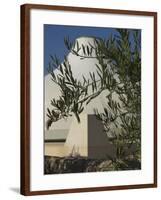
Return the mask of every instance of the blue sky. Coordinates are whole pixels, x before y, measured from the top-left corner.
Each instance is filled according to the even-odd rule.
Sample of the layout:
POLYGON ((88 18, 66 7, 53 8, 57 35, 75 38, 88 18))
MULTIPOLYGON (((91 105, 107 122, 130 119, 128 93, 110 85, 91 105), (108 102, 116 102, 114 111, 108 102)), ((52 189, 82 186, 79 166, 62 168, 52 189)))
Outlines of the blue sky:
POLYGON ((65 37, 69 37, 71 41, 75 42, 75 39, 81 36, 89 36, 100 37, 106 39, 112 34, 117 34, 116 30, 113 28, 91 27, 79 26, 75 26, 55 25, 49 25, 45 24, 44 27, 44 75, 46 75, 49 62, 50 62, 50 55, 55 55, 61 60, 59 61, 63 61, 64 57, 64 55, 67 55, 68 54, 68 50, 66 48, 64 44, 64 39, 65 37))

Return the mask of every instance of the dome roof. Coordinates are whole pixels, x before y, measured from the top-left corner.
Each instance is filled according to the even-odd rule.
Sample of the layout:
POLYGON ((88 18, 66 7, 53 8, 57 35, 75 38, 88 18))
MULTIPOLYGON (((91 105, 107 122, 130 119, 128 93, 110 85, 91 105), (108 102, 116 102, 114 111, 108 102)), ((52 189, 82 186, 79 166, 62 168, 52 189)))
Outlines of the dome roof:
MULTIPOLYGON (((96 71, 97 69, 96 64, 99 65, 99 63, 96 57, 95 58, 94 49, 92 55, 88 57, 80 57, 84 55, 82 48, 83 45, 86 48, 88 46, 96 47, 96 39, 98 40, 97 38, 91 37, 80 37, 75 40, 75 45, 74 43, 73 49, 76 49, 77 43, 79 43, 78 45, 80 49, 78 52, 81 56, 74 55, 71 51, 67 56, 67 60, 69 61, 74 78, 78 80, 83 81, 83 75, 86 79, 90 79, 90 72, 93 73, 97 74, 96 71)), ((45 95, 44 99, 45 103, 45 122, 47 121, 47 117, 46 114, 47 108, 52 108, 50 103, 53 98, 58 99, 60 95, 61 95, 59 86, 54 83, 51 79, 52 78, 50 74, 49 74, 45 76, 45 95)), ((85 108, 83 112, 83 113, 90 114, 94 114, 94 108, 96 108, 101 112, 103 112, 103 107, 104 109, 107 100, 106 100, 105 96, 109 95, 107 90, 102 92, 99 96, 92 100, 85 108)), ((53 123, 50 129, 56 130, 65 129, 70 129, 71 124, 73 120, 73 117, 69 117, 68 119, 62 119, 58 121, 53 123)), ((53 73, 57 74, 60 72, 56 69, 53 73)), ((96 79, 98 78, 96 75, 96 79)))

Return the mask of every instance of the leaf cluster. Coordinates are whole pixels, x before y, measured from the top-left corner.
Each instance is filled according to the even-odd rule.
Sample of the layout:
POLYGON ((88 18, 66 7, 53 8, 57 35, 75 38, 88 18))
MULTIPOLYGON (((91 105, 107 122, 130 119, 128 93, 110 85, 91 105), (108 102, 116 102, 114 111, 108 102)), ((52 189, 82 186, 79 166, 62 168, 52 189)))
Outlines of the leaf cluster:
POLYGON ((63 118, 71 117, 74 113, 79 123, 80 119, 79 115, 83 112, 85 106, 91 102, 95 98, 100 95, 103 91, 108 90, 107 98, 107 104, 102 113, 95 109, 94 110, 96 117, 102 122, 107 135, 111 134, 110 138, 112 143, 116 146, 118 159, 124 157, 125 148, 131 148, 131 145, 136 144, 137 149, 136 152, 140 152, 141 138, 141 59, 140 32, 137 30, 117 29, 117 35, 111 35, 107 40, 103 39, 95 39, 95 45, 90 44, 86 45, 80 45, 77 40, 75 43, 71 43, 69 38, 65 38, 64 42, 68 50, 81 59, 96 58, 99 64, 96 64, 96 73, 90 73, 90 79, 83 78, 83 82, 81 82, 73 76, 70 64, 66 58, 62 65, 56 57, 52 57, 51 69, 50 71, 53 81, 59 86, 62 94, 58 100, 54 99, 50 102, 54 109, 48 111, 48 127, 50 127, 53 122, 63 118), (57 68, 59 72, 58 74, 53 73, 55 68, 57 68), (91 87, 92 94, 88 94, 91 87))
POLYGON ((80 119, 79 115, 84 109, 83 103, 89 98, 87 97, 88 93, 89 81, 87 81, 84 77, 84 81, 83 84, 78 80, 73 77, 73 72, 72 74, 71 66, 66 58, 65 59, 63 63, 58 65, 56 58, 52 60, 54 65, 57 65, 57 67, 56 73, 53 69, 50 72, 52 79, 53 82, 58 85, 60 89, 61 95, 58 100, 54 98, 51 100, 51 104, 53 109, 50 110, 48 107, 47 111, 47 115, 49 119, 48 121, 47 128, 49 128, 53 122, 57 121, 63 118, 71 117, 73 113, 80 123, 80 119))

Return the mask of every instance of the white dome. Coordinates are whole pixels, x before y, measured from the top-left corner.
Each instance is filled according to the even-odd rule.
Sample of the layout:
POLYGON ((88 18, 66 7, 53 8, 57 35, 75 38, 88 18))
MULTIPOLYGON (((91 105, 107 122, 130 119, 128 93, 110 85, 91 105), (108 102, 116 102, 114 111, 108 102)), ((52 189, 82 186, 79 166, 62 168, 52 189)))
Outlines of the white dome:
MULTIPOLYGON (((81 59, 81 57, 76 55, 75 55, 71 52, 68 54, 67 59, 69 61, 74 78, 78 80, 83 81, 83 75, 86 79, 90 78, 90 72, 93 73, 93 71, 96 75, 96 68, 97 70, 96 64, 99 65, 98 60, 95 58, 91 58, 92 56, 96 57, 95 56, 94 50, 93 52, 90 57, 90 58, 81 59)), ((51 79, 52 78, 50 74, 49 74, 45 76, 45 111, 46 113, 47 108, 52 108, 50 104, 50 103, 53 98, 58 99, 61 94, 58 85, 54 83, 51 79)), ((105 105, 107 100, 103 97, 108 95, 108 91, 107 90, 103 92, 99 96, 94 99, 85 107, 84 112, 85 113, 90 114, 94 114, 93 109, 96 108, 101 112, 102 111, 103 113, 103 108, 105 105)), ((79 43, 79 47, 83 46, 92 45, 93 47, 97 47, 96 46, 95 38, 91 37, 81 37, 77 39, 76 38, 75 44, 72 49, 76 48, 77 41, 79 43)), ((55 129, 56 128, 62 128, 62 120, 59 121, 53 124, 51 128, 55 129)), ((63 120, 64 128, 66 128, 66 126, 70 126, 70 125, 72 118, 67 119, 69 120, 63 120)), ((82 49, 82 47, 79 52, 79 54, 83 56, 84 55, 82 49)), ((54 71, 55 75, 59 74, 59 72, 57 69, 54 71)), ((45 122, 47 120, 46 115, 45 113, 45 122)), ((89 93, 91 92, 89 89, 89 93)))
MULTIPOLYGON (((92 51, 92 45, 95 49, 97 47, 96 40, 94 37, 81 37, 77 38, 74 44, 73 48, 76 52, 77 50, 77 42, 79 45, 80 50, 78 52, 79 56, 74 55, 72 52, 69 53, 67 57, 68 60, 71 65, 72 70, 74 77, 78 79, 79 80, 83 81, 83 76, 88 79, 89 77, 90 79, 90 73, 96 72, 97 66, 96 68, 96 64, 99 65, 98 61, 96 58, 96 54, 94 48, 92 51), (87 50, 86 52, 87 47, 88 46, 91 52, 91 54, 89 55, 87 55, 87 50), (83 51, 83 47, 84 45, 85 49, 86 54, 85 55, 83 51)), ((96 79, 98 79, 98 76, 96 76, 96 79)))
MULTIPOLYGON (((99 65, 98 61, 95 57, 95 53, 94 49, 93 51, 89 57, 87 55, 87 58, 81 59, 84 54, 82 49, 82 45, 86 46, 84 47, 91 46, 96 47, 97 43, 96 44, 96 39, 93 37, 79 37, 81 38, 77 38, 73 46, 73 50, 78 48, 77 43, 79 43, 79 47, 80 49, 78 53, 81 55, 79 56, 76 55, 71 52, 67 55, 67 60, 69 61, 74 78, 78 80, 83 81, 83 75, 86 79, 90 79, 90 73, 95 73, 96 77, 96 80, 98 80, 97 72, 96 71, 97 69, 96 64, 99 65)), ((47 121, 47 117, 46 114, 47 108, 52 108, 51 103, 50 105, 52 98, 58 99, 61 95, 59 86, 52 81, 51 78, 52 78, 50 74, 49 74, 45 76, 45 122, 47 121)), ((88 105, 84 107, 84 112, 83 110, 82 114, 94 114, 94 109, 98 109, 99 113, 104 112, 104 107, 108 106, 107 105, 107 100, 106 96, 109 94, 109 90, 104 90, 100 95, 93 99, 92 100, 88 105)), ((71 117, 67 118, 69 119, 62 119, 56 122, 54 122, 50 128, 50 133, 51 131, 52 130, 60 130, 62 129, 69 130, 71 126, 73 119, 75 116, 71 117)), ((54 72, 56 76, 60 73, 57 69, 54 72)), ((88 91, 89 95, 92 93, 91 87, 88 91)))
MULTIPOLYGON (((106 96, 109 94, 109 90, 104 90, 101 94, 92 100, 84 109, 80 116, 81 124, 78 125, 78 123, 74 116, 70 117, 67 119, 62 119, 56 122, 51 125, 50 130, 45 130, 46 135, 53 134, 54 139, 54 133, 59 133, 62 131, 61 137, 63 137, 63 133, 66 132, 63 139, 66 139, 65 145, 62 147, 63 155, 69 154, 73 147, 75 147, 80 150, 81 155, 88 156, 90 151, 92 158, 96 152, 100 147, 100 155, 104 156, 106 152, 101 151, 104 149, 108 150, 110 148, 101 148, 102 145, 106 146, 106 135, 104 131, 99 131, 94 128, 96 130, 92 130, 92 133, 88 133, 88 121, 91 117, 88 120, 88 115, 94 114, 94 108, 99 110, 97 111, 102 112, 107 105, 107 100, 106 96), (95 134, 94 141, 92 134, 95 134)), ((97 74, 96 70, 97 70, 96 64, 99 65, 98 60, 94 57, 96 56, 94 51, 86 58, 83 57, 84 55, 82 44, 87 48, 87 45, 91 46, 96 47, 95 38, 91 37, 81 37, 76 39, 75 43, 72 48, 76 51, 78 47, 77 44, 78 41, 80 49, 78 53, 79 53, 80 57, 76 55, 71 52, 67 55, 67 60, 69 61, 74 78, 78 80, 83 81, 83 75, 86 79, 90 79, 90 72, 97 74)), ((51 80, 51 75, 49 74, 45 76, 45 123, 47 120, 47 115, 46 117, 47 108, 52 108, 51 103, 52 98, 58 99, 61 95, 59 86, 51 80)), ((51 155, 51 150, 46 150, 46 155, 51 155)), ((57 69, 54 72, 56 76, 60 73, 57 69)), ((89 95, 92 93, 91 89, 88 91, 89 95)), ((53 150, 55 155, 54 143, 52 148, 53 150)), ((60 150, 56 150, 58 155, 60 150)), ((96 80, 98 80, 98 76, 96 76, 96 80)), ((97 119, 93 119, 96 121, 93 123, 96 123, 97 119)), ((55 134, 57 138, 58 134, 55 134)))

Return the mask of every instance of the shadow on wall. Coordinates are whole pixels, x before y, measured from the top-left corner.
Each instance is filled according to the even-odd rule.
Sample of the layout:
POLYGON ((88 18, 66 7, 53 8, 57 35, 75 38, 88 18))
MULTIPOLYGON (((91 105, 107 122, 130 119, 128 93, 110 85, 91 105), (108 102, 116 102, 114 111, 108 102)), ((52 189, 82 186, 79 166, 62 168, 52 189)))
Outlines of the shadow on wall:
POLYGON ((111 144, 110 143, 106 133, 105 132, 102 123, 94 116, 96 115, 88 115, 88 157, 91 158, 102 159, 106 158, 106 160, 108 156, 113 157, 115 157, 116 153, 116 151, 113 145, 111 144))

